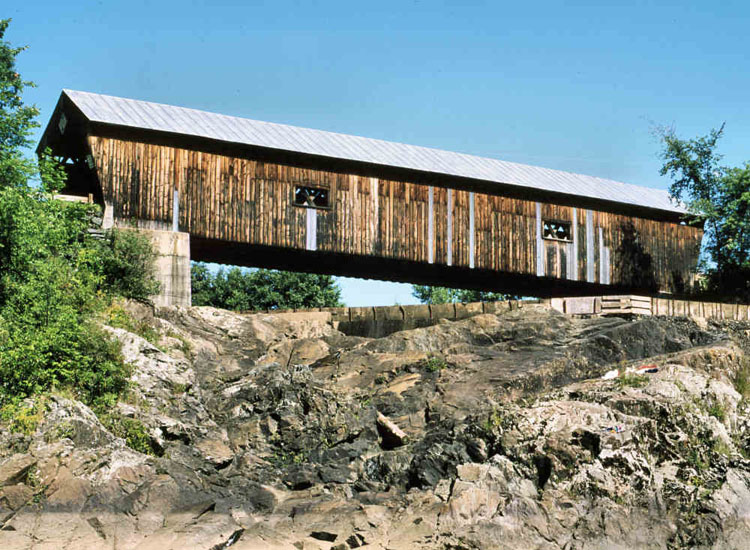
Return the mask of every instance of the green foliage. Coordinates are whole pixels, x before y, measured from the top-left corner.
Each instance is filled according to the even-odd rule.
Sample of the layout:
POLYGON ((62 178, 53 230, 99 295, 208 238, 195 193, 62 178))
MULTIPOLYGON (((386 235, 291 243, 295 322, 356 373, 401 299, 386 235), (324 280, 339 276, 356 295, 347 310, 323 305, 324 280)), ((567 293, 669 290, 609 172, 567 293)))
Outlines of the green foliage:
POLYGON ((97 206, 57 201, 52 197, 64 186, 65 174, 60 163, 46 155, 35 161, 23 157, 23 148, 29 145, 29 134, 35 126, 36 108, 23 106, 22 91, 28 86, 15 71, 15 57, 23 48, 13 48, 2 40, 9 21, 0 21, 0 405, 11 423, 25 430, 32 428, 21 401, 53 391, 67 391, 88 404, 113 403, 126 388, 129 371, 123 362, 119 344, 98 326, 94 319, 114 294, 142 298, 149 284, 147 265, 152 255, 141 240, 112 233, 103 241, 93 238, 88 232, 93 217, 99 214, 97 206), (38 184, 31 181, 36 172, 39 176, 38 184))
POLYGON ((729 445, 722 441, 716 440, 713 444, 713 451, 726 457, 732 456, 733 452, 732 448, 729 445))
POLYGON ((715 400, 709 407, 707 411, 710 416, 717 418, 720 422, 724 422, 726 418, 727 413, 727 409, 725 405, 715 400))
POLYGON ((125 230, 112 230, 107 233, 104 245, 100 251, 100 260, 104 279, 103 286, 114 295, 141 301, 148 301, 149 297, 159 293, 160 284, 155 277, 154 254, 152 245, 148 237, 135 231, 125 230))
POLYGON ((192 285, 192 304, 198 306, 204 305, 238 311, 324 307, 336 307, 341 305, 341 290, 331 276, 261 269, 251 270, 232 268, 228 270, 220 269, 216 274, 212 274, 205 264, 196 263, 191 267, 192 285))
POLYGON ((506 294, 484 291, 417 285, 412 285, 412 295, 421 302, 427 304, 439 304, 459 302, 461 303, 502 301, 516 298, 513 296, 506 294))
POLYGON ((659 131, 662 142, 661 156, 664 162, 660 174, 671 176, 670 195, 686 203, 693 220, 704 222, 706 251, 708 255, 704 262, 703 269, 707 274, 705 291, 746 301, 750 301, 750 162, 738 167, 725 167, 720 164, 722 157, 716 151, 718 140, 722 137, 724 129, 724 125, 711 131, 708 135, 688 140, 678 138, 673 129, 663 129, 659 131))
POLYGON ((68 422, 63 422, 57 425, 54 433, 55 439, 59 440, 68 438, 72 439, 75 434, 75 427, 72 423, 68 422))
POLYGON ((103 318, 105 323, 109 326, 115 328, 121 328, 135 334, 139 335, 153 345, 158 347, 160 336, 160 332, 145 320, 136 320, 128 313, 119 301, 114 301, 111 305, 104 310, 103 318))
POLYGON ((620 388, 629 387, 640 388, 646 386, 648 383, 648 375, 640 375, 629 373, 623 373, 616 379, 617 383, 620 388))
POLYGON ((97 415, 107 430, 117 437, 123 438, 127 446, 136 451, 153 456, 160 456, 163 454, 162 450, 148 433, 144 424, 137 419, 126 417, 118 412, 114 412, 102 410, 97 410, 97 415))
POLYGON ((23 186, 36 172, 35 163, 24 157, 22 151, 31 144, 30 138, 32 131, 39 125, 35 120, 39 110, 33 106, 24 106, 23 101, 23 92, 25 88, 34 86, 32 82, 24 81, 16 69, 16 56, 27 48, 23 47, 14 48, 3 38, 11 20, 0 20, 0 186, 23 186))
POLYGON ((742 396, 743 400, 748 400, 750 397, 750 358, 746 357, 743 357, 739 368, 733 378, 734 387, 738 393, 742 396))
POLYGON ((497 431, 503 427, 505 419, 501 410, 493 407, 493 409, 481 425, 481 430, 483 433, 484 437, 493 438, 497 431))
POLYGON ((447 367, 448 366, 445 360, 441 357, 433 356, 421 362, 421 366, 429 372, 437 372, 447 367))
POLYGON ((32 401, 16 401, 7 403, 0 407, 0 418, 10 431, 30 435, 34 433, 42 419, 46 408, 46 399, 41 397, 32 401))
MULTIPOLYGON (((688 450, 686 457, 688 463, 692 465, 699 474, 705 472, 710 466, 710 462, 703 454, 700 448, 693 446, 688 450)), ((691 483, 695 485, 702 485, 703 481, 699 478, 691 478, 691 483)))

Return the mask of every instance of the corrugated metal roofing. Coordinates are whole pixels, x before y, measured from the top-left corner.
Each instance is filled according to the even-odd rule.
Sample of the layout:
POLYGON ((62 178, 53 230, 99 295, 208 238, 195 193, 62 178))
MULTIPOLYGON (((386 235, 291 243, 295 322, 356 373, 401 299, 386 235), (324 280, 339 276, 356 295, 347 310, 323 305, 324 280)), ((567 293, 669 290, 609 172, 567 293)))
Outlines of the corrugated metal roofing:
POLYGON ((684 212, 683 208, 672 203, 666 191, 623 183, 607 179, 441 150, 386 141, 211 113, 193 109, 72 90, 63 90, 90 121, 173 133, 210 139, 341 159, 520 186, 674 212, 684 212))

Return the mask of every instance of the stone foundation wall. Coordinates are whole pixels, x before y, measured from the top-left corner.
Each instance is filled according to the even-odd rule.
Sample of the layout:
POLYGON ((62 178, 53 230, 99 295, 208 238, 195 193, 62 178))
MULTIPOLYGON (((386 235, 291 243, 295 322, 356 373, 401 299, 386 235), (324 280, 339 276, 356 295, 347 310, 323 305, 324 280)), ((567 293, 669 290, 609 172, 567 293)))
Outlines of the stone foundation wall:
POLYGON ((485 302, 426 305, 409 305, 362 307, 318 308, 291 310, 268 310, 264 313, 283 313, 320 311, 330 315, 330 320, 338 329, 347 334, 377 338, 402 330, 430 326, 442 319, 457 320, 485 313, 497 313, 535 305, 550 308, 569 315, 641 315, 684 316, 711 319, 750 321, 750 305, 707 302, 629 295, 617 295, 533 300, 515 300, 496 302, 485 302))

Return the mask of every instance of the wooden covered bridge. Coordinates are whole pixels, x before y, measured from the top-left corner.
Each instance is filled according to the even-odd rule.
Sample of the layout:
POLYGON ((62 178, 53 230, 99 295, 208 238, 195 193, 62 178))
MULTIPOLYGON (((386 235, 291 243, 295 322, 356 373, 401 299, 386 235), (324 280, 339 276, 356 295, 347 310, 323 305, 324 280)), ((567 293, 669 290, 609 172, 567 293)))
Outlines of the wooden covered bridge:
POLYGON ((187 305, 190 301, 189 260, 284 269, 425 284, 503 291, 538 296, 582 295, 621 292, 681 292, 694 276, 703 228, 683 223, 684 210, 671 202, 666 192, 598 178, 451 152, 215 114, 191 109, 64 89, 39 145, 65 160, 69 176, 66 194, 92 197, 104 207, 106 223, 150 231, 160 255, 158 263, 163 290, 158 303, 187 305))

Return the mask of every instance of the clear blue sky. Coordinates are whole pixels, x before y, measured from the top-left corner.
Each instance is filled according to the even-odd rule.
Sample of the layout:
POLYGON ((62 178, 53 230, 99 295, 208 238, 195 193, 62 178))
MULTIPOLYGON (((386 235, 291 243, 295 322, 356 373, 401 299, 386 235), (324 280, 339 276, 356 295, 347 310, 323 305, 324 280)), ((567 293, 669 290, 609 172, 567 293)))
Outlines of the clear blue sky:
MULTIPOLYGON (((445 149, 600 176, 663 189, 669 182, 659 177, 658 144, 649 131, 654 124, 674 124, 681 135, 691 138, 727 121, 726 136, 721 145, 727 165, 750 160, 750 3, 745 1, 697 2, 550 2, 400 2, 106 1, 7 1, 0 16, 14 18, 6 39, 30 47, 18 60, 21 73, 39 85, 25 97, 40 107, 44 125, 63 87, 191 107, 240 116, 445 149)), ((352 305, 411 303, 410 286, 342 279, 345 301, 352 305)))

